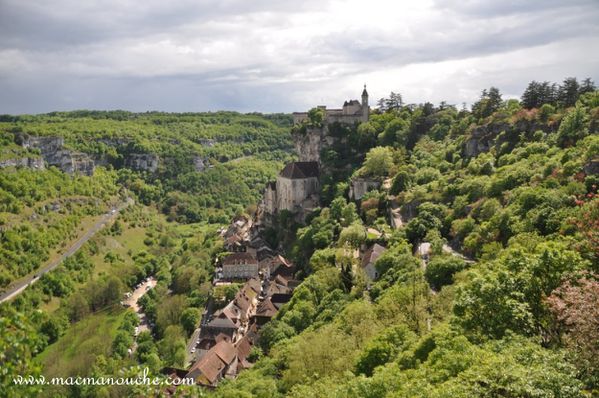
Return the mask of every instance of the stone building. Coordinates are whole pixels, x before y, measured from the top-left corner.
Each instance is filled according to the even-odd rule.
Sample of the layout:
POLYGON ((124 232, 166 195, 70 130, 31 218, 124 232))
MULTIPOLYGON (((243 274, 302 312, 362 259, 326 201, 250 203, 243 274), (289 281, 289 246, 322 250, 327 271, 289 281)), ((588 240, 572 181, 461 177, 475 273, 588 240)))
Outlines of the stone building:
POLYGON ((319 166, 317 162, 293 162, 286 165, 277 178, 275 182, 272 182, 267 185, 264 196, 264 208, 266 213, 273 215, 282 210, 287 210, 293 212, 304 211, 318 205, 318 200, 317 196, 320 188, 319 179, 319 166))
POLYGON ((370 191, 379 189, 382 185, 380 180, 373 178, 355 177, 351 179, 349 195, 352 200, 360 200, 364 195, 370 191))
MULTIPOLYGON (((347 124, 351 124, 368 121, 369 113, 368 94, 366 88, 365 84, 361 97, 361 102, 354 100, 345 101, 341 109, 327 109, 326 106, 318 106, 318 108, 325 110, 325 123, 332 123, 337 122, 347 124)), ((308 112, 293 112, 293 117, 294 125, 308 120, 308 112)))
POLYGON ((387 250, 382 246, 376 243, 366 251, 362 257, 362 261, 361 262, 362 268, 370 281, 376 280, 379 276, 375 266, 376 260, 387 250))
POLYGON ((240 252, 229 255, 222 260, 223 278, 226 279, 247 279, 257 277, 259 272, 259 263, 255 256, 246 252, 240 252))

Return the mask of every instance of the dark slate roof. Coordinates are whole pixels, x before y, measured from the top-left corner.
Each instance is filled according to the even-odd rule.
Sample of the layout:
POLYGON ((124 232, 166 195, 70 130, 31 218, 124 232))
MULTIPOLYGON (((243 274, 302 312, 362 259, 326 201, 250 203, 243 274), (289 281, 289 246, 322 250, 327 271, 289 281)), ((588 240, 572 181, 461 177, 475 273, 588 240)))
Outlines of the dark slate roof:
POLYGON ((362 266, 363 268, 376 261, 385 250, 386 252, 386 248, 378 244, 375 244, 365 252, 363 257, 362 260, 362 266))
POLYGON ((312 161, 310 162, 296 162, 288 163, 285 167, 280 173, 280 176, 283 177, 293 179, 301 179, 314 177, 319 178, 319 167, 317 162, 312 161))
POLYGON ((367 90, 366 89, 366 85, 364 85, 364 89, 362 93, 362 96, 368 96, 367 90))
POLYGON ((217 317, 208 323, 207 326, 211 327, 211 328, 232 329, 237 329, 237 327, 233 321, 227 317, 217 317))
POLYGON ((241 252, 235 253, 229 255, 222 259, 222 265, 247 264, 252 264, 257 263, 257 259, 251 254, 246 252, 241 252))

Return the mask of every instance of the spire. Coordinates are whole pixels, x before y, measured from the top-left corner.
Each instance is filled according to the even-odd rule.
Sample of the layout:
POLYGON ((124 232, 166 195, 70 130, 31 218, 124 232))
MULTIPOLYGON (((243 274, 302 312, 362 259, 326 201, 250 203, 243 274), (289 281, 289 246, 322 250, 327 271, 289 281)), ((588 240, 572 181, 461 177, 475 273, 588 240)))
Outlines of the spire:
POLYGON ((364 84, 364 88, 362 94, 362 96, 368 96, 368 94, 366 88, 366 84, 364 84))

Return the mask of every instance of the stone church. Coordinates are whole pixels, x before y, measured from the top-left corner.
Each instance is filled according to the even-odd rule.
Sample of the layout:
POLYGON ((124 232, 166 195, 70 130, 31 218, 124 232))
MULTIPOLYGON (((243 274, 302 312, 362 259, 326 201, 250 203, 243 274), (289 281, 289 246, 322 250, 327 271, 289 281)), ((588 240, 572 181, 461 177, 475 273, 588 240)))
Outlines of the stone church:
POLYGON ((273 215, 282 210, 287 210, 293 212, 299 212, 308 210, 318 205, 318 193, 320 188, 319 181, 319 164, 313 161, 288 163, 284 169, 280 172, 275 182, 271 182, 267 185, 264 196, 264 209, 266 213, 273 215))

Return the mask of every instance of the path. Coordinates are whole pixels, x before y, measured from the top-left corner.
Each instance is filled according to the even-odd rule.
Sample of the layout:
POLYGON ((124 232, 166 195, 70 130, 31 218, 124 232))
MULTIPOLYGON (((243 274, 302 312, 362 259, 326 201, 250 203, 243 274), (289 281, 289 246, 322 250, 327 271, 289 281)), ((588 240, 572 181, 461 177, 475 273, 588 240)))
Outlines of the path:
POLYGON ((127 306, 134 310, 140 319, 140 323, 138 327, 138 333, 150 330, 147 319, 141 308, 138 303, 139 299, 151 289, 155 287, 157 283, 157 281, 154 277, 150 277, 140 284, 132 293, 130 297, 123 301, 127 306))
POLYGON ((133 199, 129 198, 126 201, 117 207, 113 207, 108 213, 103 215, 87 232, 70 246, 60 257, 41 268, 35 271, 33 278, 25 277, 9 286, 8 290, 4 292, 0 295, 0 303, 11 299, 15 297, 25 290, 30 285, 38 281, 42 275, 51 271, 61 264, 65 259, 73 254, 78 250, 92 237, 107 224, 115 219, 122 210, 133 203, 134 203, 133 199))
POLYGON ((389 212, 391 226, 395 229, 400 229, 403 225, 403 221, 400 212, 400 207, 397 203, 395 199, 392 199, 390 203, 389 212))

